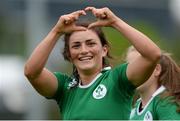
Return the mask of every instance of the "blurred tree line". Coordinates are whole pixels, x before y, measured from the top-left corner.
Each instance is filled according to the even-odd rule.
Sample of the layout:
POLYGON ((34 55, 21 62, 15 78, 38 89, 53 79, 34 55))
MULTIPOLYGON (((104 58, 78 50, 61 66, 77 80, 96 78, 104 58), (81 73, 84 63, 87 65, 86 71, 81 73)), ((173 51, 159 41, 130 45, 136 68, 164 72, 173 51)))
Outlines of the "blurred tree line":
POLYGON ((25 30, 24 32, 23 27, 15 28, 18 27, 15 22, 10 25, 7 25, 6 19, 2 17, 0 17, 1 18, 0 21, 0 54, 9 54, 16 55, 25 56, 26 52, 25 50, 26 46, 25 35, 25 30), (13 24, 14 26, 14 27, 12 26, 13 24))
MULTIPOLYGON (((178 39, 171 41, 173 40, 166 40, 166 38, 161 37, 164 35, 160 35, 160 33, 157 28, 143 21, 139 21, 131 24, 131 25, 146 35, 160 47, 161 49, 166 51, 172 54, 172 57, 178 62, 180 62, 180 54, 179 56, 180 48, 180 37, 175 37, 178 39)), ((110 51, 114 59, 110 60, 113 65, 124 62, 125 60, 124 61, 126 54, 125 56, 128 46, 130 46, 131 45, 126 38, 125 38, 117 31, 111 28, 105 28, 103 29, 105 33, 107 38, 110 42, 111 47, 110 51)))
MULTIPOLYGON (((26 46, 28 46, 26 42, 26 34, 24 30, 24 28, 19 29, 17 29, 21 31, 18 31, 12 27, 5 24, 5 20, 4 19, 0 19, 0 38, 1 36, 0 43, 0 54, 14 54, 22 56, 25 56, 26 52, 26 46)), ((166 38, 163 38, 163 35, 160 35, 160 33, 157 28, 143 21, 139 21, 131 24, 131 25, 145 34, 149 37, 162 49, 171 53, 172 53, 174 59, 178 61, 179 63, 180 59, 180 55, 179 53, 180 51, 180 46, 179 48, 180 42, 180 37, 173 37, 177 39, 175 40, 166 40, 166 38)), ((110 51, 114 58, 115 59, 111 60, 113 64, 117 65, 116 64, 123 61, 123 57, 125 53, 127 48, 130 44, 126 38, 125 38, 120 34, 115 29, 107 27, 104 27, 103 29, 106 35, 106 36, 110 43, 111 47, 110 51)))

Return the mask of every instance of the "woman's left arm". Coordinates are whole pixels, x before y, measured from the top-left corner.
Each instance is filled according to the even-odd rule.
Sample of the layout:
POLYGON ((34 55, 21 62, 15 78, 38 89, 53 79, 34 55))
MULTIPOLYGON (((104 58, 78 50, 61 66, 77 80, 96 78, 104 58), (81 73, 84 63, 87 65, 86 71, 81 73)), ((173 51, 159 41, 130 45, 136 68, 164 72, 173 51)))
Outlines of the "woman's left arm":
POLYGON ((103 8, 97 9, 93 7, 87 7, 85 10, 93 11, 92 12, 98 19, 97 21, 91 24, 90 24, 89 28, 97 26, 110 26, 118 30, 122 35, 126 37, 129 41, 137 50, 141 55, 142 56, 137 57, 135 60, 128 64, 127 71, 127 75, 128 79, 132 82, 133 85, 138 86, 145 82, 150 76, 152 73, 156 65, 160 58, 161 54, 160 48, 149 38, 145 35, 139 31, 129 25, 121 19, 114 14, 109 8, 103 8))

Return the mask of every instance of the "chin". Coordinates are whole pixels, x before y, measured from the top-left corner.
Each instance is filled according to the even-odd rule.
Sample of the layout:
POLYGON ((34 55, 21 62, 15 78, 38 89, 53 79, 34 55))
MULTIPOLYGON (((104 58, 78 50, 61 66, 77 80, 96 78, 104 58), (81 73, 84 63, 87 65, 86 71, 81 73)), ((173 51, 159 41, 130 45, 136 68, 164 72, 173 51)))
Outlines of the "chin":
POLYGON ((91 70, 96 67, 93 67, 95 66, 90 65, 82 65, 78 67, 79 69, 85 71, 91 70))
POLYGON ((93 68, 88 66, 82 66, 84 67, 79 67, 80 70, 91 70, 93 68))

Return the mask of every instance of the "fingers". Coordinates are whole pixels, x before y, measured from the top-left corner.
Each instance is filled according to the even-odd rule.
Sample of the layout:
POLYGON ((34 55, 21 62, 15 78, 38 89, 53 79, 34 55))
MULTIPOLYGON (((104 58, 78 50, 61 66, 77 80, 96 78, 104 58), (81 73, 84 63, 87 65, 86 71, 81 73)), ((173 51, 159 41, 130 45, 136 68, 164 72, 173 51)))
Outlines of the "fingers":
POLYGON ((94 7, 87 7, 86 6, 85 11, 91 11, 96 18, 102 19, 106 19, 107 17, 107 9, 106 8, 102 8, 98 9, 94 7))
POLYGON ((98 21, 91 23, 88 27, 88 29, 90 29, 94 27, 99 27, 97 26, 101 27, 99 26, 104 26, 105 24, 106 23, 99 21, 98 21))
POLYGON ((83 10, 79 10, 77 11, 76 11, 70 14, 76 15, 74 16, 86 15, 86 12, 83 10))
POLYGON ((65 15, 64 14, 63 19, 64 24, 69 25, 67 24, 71 24, 74 20, 75 22, 75 18, 71 15, 65 15))
POLYGON ((90 29, 99 25, 98 22, 93 22, 95 23, 91 23, 88 27, 90 29))
POLYGON ((96 9, 95 7, 87 7, 83 10, 88 11, 92 11, 96 9))
POLYGON ((76 26, 76 25, 72 27, 73 31, 86 31, 88 29, 82 26, 76 26))
POLYGON ((77 19, 78 21, 78 18, 82 15, 86 15, 85 11, 83 10, 78 10, 80 11, 76 11, 72 13, 62 16, 64 23, 65 24, 67 25, 72 23, 76 21, 77 19))
MULTIPOLYGON (((60 23, 62 24, 58 24, 62 27, 60 28, 65 28, 65 30, 67 26, 69 29, 69 24, 72 28, 73 25, 75 25, 75 21, 77 21, 78 20, 80 16, 85 15, 86 15, 86 11, 88 11, 92 12, 92 13, 97 19, 97 21, 93 23, 92 23, 87 27, 90 28, 97 26, 110 26, 110 23, 112 23, 111 20, 113 18, 112 14, 113 15, 111 11, 107 8, 106 7, 104 8, 100 8, 100 9, 93 7, 87 7, 83 10, 81 10, 73 12, 72 13, 61 16, 61 18, 60 23)), ((84 30, 88 29, 87 28, 76 26, 76 28, 73 27, 73 29, 75 29, 77 31, 84 30)))
POLYGON ((84 11, 91 11, 96 18, 100 19, 104 19, 108 18, 108 9, 106 8, 102 8, 98 9, 94 7, 87 7, 83 10, 76 11, 66 15, 64 15, 64 21, 63 19, 65 25, 66 24, 67 25, 72 23, 79 19, 80 16, 82 15, 86 15, 86 12, 84 11))

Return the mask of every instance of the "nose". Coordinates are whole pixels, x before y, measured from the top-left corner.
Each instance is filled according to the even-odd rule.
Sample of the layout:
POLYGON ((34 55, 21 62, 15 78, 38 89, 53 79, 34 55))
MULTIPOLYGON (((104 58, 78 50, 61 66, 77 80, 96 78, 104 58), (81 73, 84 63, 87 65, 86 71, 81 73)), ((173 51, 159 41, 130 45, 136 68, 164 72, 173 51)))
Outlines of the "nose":
POLYGON ((81 50, 81 54, 87 54, 88 52, 88 47, 84 44, 82 44, 81 48, 80 52, 81 50))

